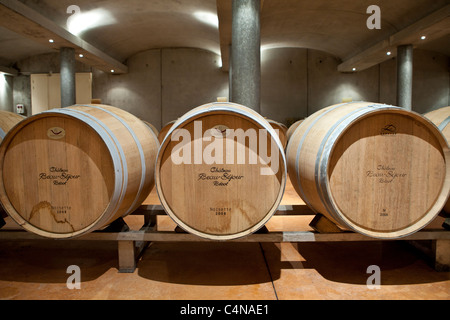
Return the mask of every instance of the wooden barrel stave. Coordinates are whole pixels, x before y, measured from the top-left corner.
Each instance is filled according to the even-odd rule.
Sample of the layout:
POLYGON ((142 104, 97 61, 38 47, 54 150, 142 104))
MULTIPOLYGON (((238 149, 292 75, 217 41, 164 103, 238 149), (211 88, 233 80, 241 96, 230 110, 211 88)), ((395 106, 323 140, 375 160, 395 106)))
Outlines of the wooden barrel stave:
POLYGON ((0 111, 0 142, 2 141, 5 136, 8 132, 10 130, 16 125, 20 122, 25 119, 24 117, 11 112, 5 111, 0 111))

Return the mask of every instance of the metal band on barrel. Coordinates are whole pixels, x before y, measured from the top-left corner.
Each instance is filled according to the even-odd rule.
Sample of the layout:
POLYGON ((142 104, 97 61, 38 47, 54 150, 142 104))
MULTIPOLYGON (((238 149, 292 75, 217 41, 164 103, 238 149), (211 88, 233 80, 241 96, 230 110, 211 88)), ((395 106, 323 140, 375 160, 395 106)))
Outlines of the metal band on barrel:
POLYGON ((450 122, 450 117, 447 117, 438 127, 440 131, 443 131, 445 128, 450 122))

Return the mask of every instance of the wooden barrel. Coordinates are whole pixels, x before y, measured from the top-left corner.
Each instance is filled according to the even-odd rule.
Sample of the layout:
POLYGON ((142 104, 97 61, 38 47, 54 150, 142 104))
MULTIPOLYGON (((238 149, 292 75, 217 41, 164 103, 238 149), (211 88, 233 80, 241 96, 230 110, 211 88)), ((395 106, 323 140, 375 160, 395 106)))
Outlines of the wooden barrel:
MULTIPOLYGON (((441 108, 438 109, 430 112, 424 115, 427 118, 435 124, 443 134, 449 144, 450 142, 450 106, 441 108)), ((450 198, 445 205, 443 209, 443 210, 447 215, 450 214, 450 198)))
POLYGON ((5 111, 0 111, 0 142, 2 141, 8 131, 10 130, 16 125, 20 122, 26 118, 11 112, 5 111))
MULTIPOLYGON (((1 143, 7 132, 10 130, 17 124, 24 119, 26 119, 24 117, 11 112, 5 111, 0 111, 0 143, 1 143)), ((5 218, 7 217, 7 215, 3 208, 0 208, 0 217, 5 218)))
POLYGON ((279 122, 270 119, 266 119, 272 127, 276 132, 277 133, 282 144, 284 149, 286 148, 287 144, 287 127, 283 124, 279 122))
POLYGON ((204 238, 218 240, 228 240, 238 238, 255 232, 266 223, 277 209, 283 195, 286 183, 286 167, 284 149, 275 131, 263 117, 251 109, 237 104, 225 102, 207 104, 194 109, 176 121, 165 138, 158 153, 155 176, 158 196, 167 214, 182 228, 186 231, 204 238))
POLYGON ((146 121, 143 121, 154 133, 158 138, 159 132, 154 125, 146 121))
POLYGON ((163 128, 159 131, 158 138, 159 142, 161 145, 163 141, 169 131, 173 125, 176 121, 177 120, 173 120, 164 125, 163 128))
POLYGON ((132 212, 145 200, 154 185, 154 168, 158 145, 157 138, 149 128, 137 118, 123 110, 106 105, 79 105, 66 108, 50 110, 24 120, 7 134, 0 148, 0 200, 9 216, 26 230, 48 238, 70 238, 103 228, 115 220, 132 212))
POLYGON ((288 129, 286 135, 287 142, 289 142, 290 139, 293 134, 297 128, 303 121, 303 119, 301 120, 299 120, 292 124, 288 129))
POLYGON ((351 229, 365 235, 377 238, 397 238, 411 234, 421 229, 435 218, 447 200, 450 188, 449 149, 444 137, 432 123, 419 114, 395 107, 365 102, 354 102, 328 107, 317 112, 302 122, 290 140, 286 152, 289 176, 298 194, 316 213, 321 213, 345 229, 351 229))
POLYGON ((450 142, 450 106, 440 108, 425 114, 424 116, 435 124, 440 130, 444 135, 448 142, 450 142))

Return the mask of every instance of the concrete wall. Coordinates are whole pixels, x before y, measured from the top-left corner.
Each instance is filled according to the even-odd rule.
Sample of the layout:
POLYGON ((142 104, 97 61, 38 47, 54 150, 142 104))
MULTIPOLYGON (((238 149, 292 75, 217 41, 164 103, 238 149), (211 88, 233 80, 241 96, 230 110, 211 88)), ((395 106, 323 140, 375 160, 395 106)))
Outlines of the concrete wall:
MULTIPOLYGON (((113 75, 87 67, 82 64, 77 64, 77 72, 93 72, 93 98, 101 99, 103 103, 112 105, 128 111, 140 118, 152 123, 159 129, 168 122, 176 119, 193 108, 216 100, 218 96, 228 97, 228 75, 219 68, 220 57, 208 51, 197 49, 151 49, 128 58, 129 74, 113 75)), ((319 51, 299 48, 267 49, 262 52, 261 99, 261 114, 271 119, 288 124, 296 119, 303 118, 327 106, 340 103, 344 100, 357 100, 377 102, 396 105, 396 62, 394 58, 364 71, 349 73, 338 73, 337 68, 340 61, 330 54, 319 51)), ((429 51, 414 50, 414 67, 413 110, 422 113, 442 107, 450 105, 450 76, 449 71, 450 57, 429 51)), ((22 103, 28 108, 30 104, 31 91, 29 78, 26 74, 32 73, 59 72, 59 58, 56 54, 42 55, 19 62, 18 66, 25 75, 14 77, 13 104, 22 103)), ((11 105, 10 94, 6 104, 11 105)))
MULTIPOLYGON (((12 103, 15 107, 16 104, 23 104, 25 107, 25 116, 29 116, 32 114, 31 97, 31 85, 30 74, 56 73, 60 73, 60 58, 58 53, 50 53, 30 57, 30 58, 20 61, 16 64, 16 68, 20 71, 20 75, 14 77, 12 95, 12 103)), ((76 63, 76 72, 91 72, 93 69, 78 61, 76 63)))
POLYGON ((413 102, 413 110, 423 114, 441 107, 450 106, 450 58, 441 54, 419 50, 415 50, 414 53, 413 94, 412 100, 413 102))
POLYGON ((217 97, 228 97, 229 93, 228 88, 228 74, 220 70, 220 56, 203 50, 187 49, 163 49, 162 54, 162 116, 163 124, 176 119, 193 108, 211 102, 217 101, 217 97))
POLYGON ((308 50, 308 113, 309 115, 325 107, 335 104, 340 103, 344 100, 363 101, 372 101, 377 102, 379 99, 379 90, 378 86, 379 80, 378 67, 374 67, 360 72, 350 73, 340 73, 336 71, 340 61, 334 57, 323 52, 312 50, 308 50))
MULTIPOLYGON (((341 62, 330 54, 320 51, 295 48, 266 49, 262 55, 262 100, 261 113, 269 118, 289 124, 294 119, 303 118, 325 107, 342 102, 343 100, 368 101, 396 105, 396 58, 391 59, 381 64, 360 72, 346 73, 337 73, 337 67, 341 62)), ((413 111, 424 113, 439 108, 450 105, 450 57, 436 53, 422 50, 414 50, 414 61, 413 111)))
POLYGON ((0 110, 12 112, 14 110, 13 105, 13 78, 10 76, 5 75, 0 73, 0 110))
POLYGON ((307 116, 308 102, 308 70, 307 66, 308 56, 308 50, 289 48, 287 49, 274 49, 263 51, 261 57, 261 114, 270 119, 282 122, 286 122, 287 118, 303 118, 307 116))
POLYGON ((14 77, 13 94, 13 104, 14 106, 18 104, 23 104, 25 109, 25 116, 28 116, 32 114, 31 109, 31 83, 30 76, 25 75, 22 75, 14 77))
POLYGON ((213 53, 198 49, 181 49, 158 49, 142 52, 130 58, 127 62, 129 73, 122 75, 113 75, 98 71, 93 72, 93 98, 102 99, 102 103, 109 104, 127 110, 140 118, 153 124, 159 129, 167 123, 178 118, 193 108, 211 102, 216 101, 219 96, 228 96, 228 75, 220 70, 220 57, 213 53))
MULTIPOLYGON (((17 63, 16 66, 21 72, 21 73, 25 75, 35 73, 60 73, 60 58, 59 53, 56 52, 54 53, 43 54, 39 55, 30 57, 17 63)), ((76 72, 91 72, 91 67, 87 66, 79 61, 76 61, 76 72)))
POLYGON ((128 60, 129 73, 121 75, 113 75, 96 70, 93 71, 93 91, 92 95, 94 99, 101 99, 102 103, 121 108, 133 114, 143 120, 150 122, 158 128, 161 122, 161 73, 160 50, 154 50, 139 54, 128 60))
MULTIPOLYGON (((217 97, 228 97, 228 74, 220 70, 220 56, 205 50, 181 48, 174 49, 158 49, 146 51, 135 55, 128 60, 129 73, 121 75, 110 74, 88 67, 77 61, 76 72, 93 72, 93 84, 92 93, 93 99, 101 99, 103 103, 121 108, 153 124, 159 129, 168 122, 176 119, 193 108, 209 102, 216 101, 217 97)), ((29 73, 59 73, 59 54, 55 53, 36 56, 19 62, 17 66, 22 74, 14 79, 14 90, 13 94, 14 104, 23 103, 31 115, 31 87, 29 73)))

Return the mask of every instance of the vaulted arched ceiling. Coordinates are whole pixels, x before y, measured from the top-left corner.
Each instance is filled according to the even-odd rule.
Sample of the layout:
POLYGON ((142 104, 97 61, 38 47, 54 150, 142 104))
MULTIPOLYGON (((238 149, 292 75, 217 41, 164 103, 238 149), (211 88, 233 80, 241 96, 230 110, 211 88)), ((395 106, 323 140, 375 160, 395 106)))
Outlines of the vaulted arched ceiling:
MULTIPOLYGON (((125 64, 128 58, 139 52, 155 48, 180 47, 195 47, 219 53, 227 63, 227 49, 231 42, 231 0, 77 0, 75 8, 72 0, 22 0, 8 1, 0 0, 0 65, 10 67, 25 57, 56 50, 67 43, 49 45, 44 37, 54 35, 68 41, 69 45, 94 56, 89 60, 92 66, 99 66, 104 59, 106 66, 125 64), (70 23, 79 12, 77 26, 79 33, 69 30, 70 23), (67 35, 68 30, 76 35, 67 35), (6 19, 13 14, 17 16, 6 19), (18 25, 12 22, 19 20, 18 25)), ((392 37, 400 34, 403 40, 416 35, 423 29, 434 34, 426 41, 413 43, 418 46, 450 55, 449 34, 449 0, 388 0, 366 1, 342 0, 335 1, 323 0, 261 0, 261 48, 287 47, 311 48, 333 54, 344 62, 365 59, 373 59, 376 49, 381 52, 392 43, 392 37), (370 16, 367 12, 368 6, 375 4, 381 9, 381 30, 369 30, 365 23, 370 16)))

